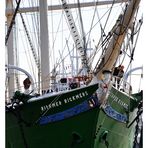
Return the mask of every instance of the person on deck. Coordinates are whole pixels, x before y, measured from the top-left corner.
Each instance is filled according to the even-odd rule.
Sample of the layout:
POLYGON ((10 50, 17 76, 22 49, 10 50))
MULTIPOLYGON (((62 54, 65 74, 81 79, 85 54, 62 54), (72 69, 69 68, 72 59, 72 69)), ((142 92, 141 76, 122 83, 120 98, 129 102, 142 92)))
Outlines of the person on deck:
POLYGON ((113 74, 114 77, 115 75, 115 80, 114 84, 115 83, 114 85, 115 87, 117 82, 117 88, 119 88, 121 78, 122 78, 124 74, 124 69, 123 71, 124 67, 123 65, 119 65, 118 67, 115 67, 113 74))
POLYGON ((25 91, 24 93, 27 94, 29 93, 29 90, 31 83, 30 79, 27 77, 23 82, 24 87, 25 91))

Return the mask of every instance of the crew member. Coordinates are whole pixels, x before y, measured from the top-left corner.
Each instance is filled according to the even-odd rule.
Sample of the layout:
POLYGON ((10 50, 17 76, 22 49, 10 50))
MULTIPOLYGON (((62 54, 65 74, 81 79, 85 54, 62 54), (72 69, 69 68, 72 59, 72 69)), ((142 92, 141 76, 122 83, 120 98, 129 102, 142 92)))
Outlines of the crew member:
POLYGON ((117 88, 119 88, 120 81, 124 74, 124 69, 123 71, 124 67, 123 65, 119 65, 118 67, 115 67, 113 74, 114 77, 115 75, 115 82, 114 86, 116 86, 116 81, 117 83, 117 88))
POLYGON ((31 84, 31 82, 29 78, 27 77, 23 82, 24 87, 25 91, 25 93, 28 93, 29 92, 29 88, 31 84))

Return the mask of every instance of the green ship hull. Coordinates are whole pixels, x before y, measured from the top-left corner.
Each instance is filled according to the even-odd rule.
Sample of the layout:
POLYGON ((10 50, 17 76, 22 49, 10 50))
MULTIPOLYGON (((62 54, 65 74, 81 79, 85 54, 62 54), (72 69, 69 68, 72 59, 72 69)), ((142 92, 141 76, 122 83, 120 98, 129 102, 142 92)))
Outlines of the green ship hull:
POLYGON ((40 97, 36 97, 26 100, 21 104, 22 99, 19 95, 20 100, 19 105, 15 105, 15 104, 7 106, 6 117, 6 148, 60 148, 104 148, 108 147, 117 148, 132 148, 133 144, 135 128, 135 124, 133 124, 128 129, 128 124, 134 119, 136 115, 136 111, 135 106, 130 112, 131 101, 138 104, 140 97, 138 100, 130 98, 125 94, 113 88, 111 89, 105 106, 100 106, 99 100, 95 93, 98 88, 98 83, 90 86, 69 91, 49 96, 40 97))

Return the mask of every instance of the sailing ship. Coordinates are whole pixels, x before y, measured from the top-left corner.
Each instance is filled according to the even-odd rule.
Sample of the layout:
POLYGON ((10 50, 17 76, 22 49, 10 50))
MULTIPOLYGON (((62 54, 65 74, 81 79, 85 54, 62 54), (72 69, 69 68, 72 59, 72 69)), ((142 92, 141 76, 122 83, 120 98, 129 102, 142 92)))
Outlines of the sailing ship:
MULTIPOLYGON (((44 36, 40 35, 41 49, 39 53, 41 54, 41 62, 39 59, 31 41, 23 15, 24 11, 32 11, 26 7, 24 9, 20 7, 21 1, 16 2, 16 7, 15 11, 10 7, 12 3, 8 0, 6 14, 8 18, 8 30, 6 36, 6 45, 8 49, 8 58, 7 73, 9 77, 8 86, 9 86, 6 90, 6 148, 42 148, 46 147, 57 148, 61 147, 66 148, 131 148, 136 146, 137 144, 142 145, 142 134, 139 140, 139 131, 142 133, 142 126, 139 126, 139 122, 142 121, 142 90, 136 93, 132 93, 132 85, 126 81, 131 72, 141 68, 132 69, 123 76, 123 77, 118 84, 115 80, 119 77, 113 76, 113 71, 118 63, 122 64, 120 56, 130 49, 130 64, 132 61, 136 44, 136 43, 142 23, 142 19, 138 20, 136 18, 138 11, 140 0, 106 1, 112 7, 118 3, 122 3, 126 6, 122 7, 122 12, 117 19, 116 23, 106 35, 105 29, 100 22, 101 32, 101 39, 95 47, 96 50, 91 51, 89 55, 88 50, 88 42, 85 40, 90 38, 91 34, 86 35, 84 30, 81 11, 82 8, 94 5, 96 13, 100 4, 105 5, 104 1, 89 2, 81 3, 77 0, 77 4, 69 3, 64 0, 58 5, 47 7, 47 0, 41 0, 39 3, 40 8, 36 7, 31 10, 37 13, 40 11, 40 29, 44 36), (71 54, 69 54, 71 61, 71 75, 64 73, 59 77, 61 70, 58 66, 59 62, 54 63, 53 69, 49 73, 49 66, 50 64, 48 60, 49 53, 48 48, 47 9, 56 10, 61 9, 65 16, 70 32, 71 37, 74 43, 74 48, 77 50, 76 61, 75 65, 71 54), (29 42, 33 55, 35 63, 38 68, 38 79, 42 80, 37 85, 31 75, 25 70, 14 64, 14 60, 11 56, 15 54, 10 49, 14 46, 12 41, 14 29, 13 27, 17 12, 19 14, 29 42), (15 70, 25 73, 28 77, 23 81, 25 93, 18 87, 14 88, 14 81, 18 82, 18 75, 12 75, 15 70), (81 37, 72 13, 72 8, 77 8, 80 16, 80 22, 82 30, 82 37, 81 37), (91 61, 93 61, 95 55, 97 55, 97 61, 93 68, 91 61), (101 56, 98 58, 97 51, 100 45, 101 49, 101 56), (80 69, 75 68, 74 66, 79 64, 81 63, 80 69), (35 92, 36 85, 40 88, 35 92), (126 42, 126 47, 122 44, 126 42)), ((91 32, 95 25, 93 23, 89 32, 91 32)), ((61 61, 63 61, 63 57, 61 53, 61 61)), ((66 44, 68 48, 68 43, 66 39, 66 44)), ((64 65, 64 61, 60 63, 64 65)), ((97 33, 95 29, 94 33, 97 33)), ((61 39, 59 39, 59 45, 61 39)), ((62 67, 64 72, 64 66, 62 67)))

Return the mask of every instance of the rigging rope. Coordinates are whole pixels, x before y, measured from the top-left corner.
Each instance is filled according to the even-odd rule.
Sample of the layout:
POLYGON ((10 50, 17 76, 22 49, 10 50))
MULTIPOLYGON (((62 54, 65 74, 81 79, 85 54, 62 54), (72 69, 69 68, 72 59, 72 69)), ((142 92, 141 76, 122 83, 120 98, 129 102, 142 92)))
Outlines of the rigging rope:
POLYGON ((135 132, 134 143, 133 141, 134 145, 133 148, 137 148, 137 146, 140 148, 143 146, 139 144, 141 144, 140 141, 141 136, 142 136, 144 135, 140 135, 140 139, 139 136, 139 134, 143 133, 142 132, 143 128, 143 124, 142 117, 143 108, 142 105, 143 107, 143 102, 140 102, 139 107, 138 105, 137 117, 135 118, 136 124, 135 128, 135 132))
POLYGON ((67 4, 66 0, 61 0, 62 2, 62 6, 64 10, 68 20, 70 29, 71 31, 72 36, 76 46, 76 48, 79 52, 81 57, 81 60, 82 68, 87 68, 88 71, 88 65, 86 55, 86 50, 85 50, 83 45, 82 44, 82 40, 81 42, 80 36, 79 34, 76 26, 71 12, 68 5, 67 4))
POLYGON ((21 13, 20 14, 24 28, 29 42, 29 44, 31 48, 32 53, 36 64, 37 66, 38 68, 39 66, 39 60, 36 53, 32 43, 31 40, 29 33, 27 29, 27 27, 25 23, 24 19, 21 13))
POLYGON ((13 25, 15 22, 15 18, 19 8, 21 0, 17 1, 19 2, 16 1, 17 5, 13 16, 9 27, 5 38, 5 45, 6 45, 9 38, 9 36, 11 32, 13 25))
MULTIPOLYGON (((16 65, 19 65, 18 53, 17 55, 18 51, 17 44, 17 36, 18 38, 17 34, 18 36, 17 32, 18 33, 15 29, 16 32, 15 37, 15 47, 14 47, 16 54, 15 53, 16 58, 15 56, 16 61, 16 65)), ((18 72, 15 72, 15 77, 17 90, 19 90, 21 88, 19 79, 18 74, 18 72)), ((15 27, 16 27, 16 26, 15 25, 15 27)))
MULTIPOLYGON (((113 7, 112 7, 105 12, 105 13, 100 19, 99 16, 98 12, 96 8, 95 6, 95 10, 96 9, 94 12, 94 13, 91 26, 89 33, 89 35, 88 39, 89 39, 91 31, 99 21, 101 29, 101 34, 102 34, 103 31, 103 35, 105 35, 104 29, 105 29, 106 25, 108 20, 106 22, 104 27, 103 29, 101 24, 102 23, 100 23, 103 18, 108 12, 109 10, 109 14, 108 17, 109 19, 109 16, 113 7), (95 11, 96 11, 98 16, 99 20, 94 26, 93 24, 93 20, 95 15, 95 11)), ((91 56, 90 56, 88 64, 89 63, 91 65, 93 61, 95 56, 103 46, 105 44, 106 44, 107 41, 108 43, 111 36, 111 33, 109 33, 104 40, 104 41, 101 42, 101 40, 103 39, 101 38, 100 39, 98 43, 95 48, 95 50, 91 56), (100 49, 98 51, 98 47, 100 44, 101 43, 101 45, 100 49)), ((103 55, 101 55, 101 56, 96 65, 97 65, 102 58, 103 55)), ((112 6, 113 6, 114 2, 113 2, 112 6)), ((102 35, 100 36, 103 37, 102 35)), ((93 71, 95 71, 94 69, 93 71)), ((104 48, 105 50, 105 47, 104 48)))

